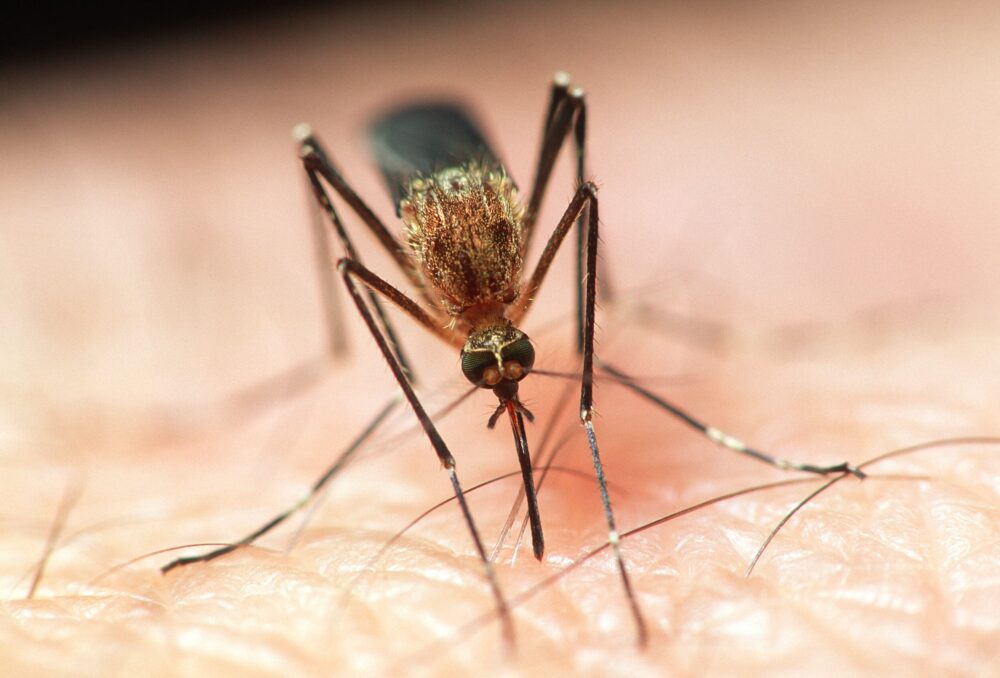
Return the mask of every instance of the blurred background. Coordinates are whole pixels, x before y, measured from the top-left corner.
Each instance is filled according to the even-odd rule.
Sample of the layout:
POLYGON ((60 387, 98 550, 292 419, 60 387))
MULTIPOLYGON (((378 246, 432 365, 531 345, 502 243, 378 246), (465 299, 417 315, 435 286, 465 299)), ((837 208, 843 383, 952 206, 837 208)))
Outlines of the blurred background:
MULTIPOLYGON (((373 111, 406 97, 443 95, 464 98, 479 114, 522 186, 530 179, 546 83, 555 69, 568 69, 591 93, 590 173, 603 185, 608 267, 624 286, 658 283, 682 297, 684 285, 668 278, 695 271, 705 288, 718 285, 699 309, 729 322, 839 322, 863 308, 974 296, 992 298, 998 283, 995 179, 1000 161, 994 64, 997 15, 980 5, 845 5, 823 11, 790 3, 635 4, 613 11, 598 2, 546 7, 385 3, 358 7, 223 2, 170 4, 151 9, 116 3, 76 6, 39 5, 20 22, 7 22, 0 121, 3 144, 2 225, 3 372, 9 385, 32 390, 58 409, 67 400, 154 402, 201 373, 267 369, 315 350, 316 298, 309 264, 304 197, 288 130, 298 121, 309 120, 327 140, 354 184, 389 222, 393 214, 369 162, 362 131, 373 111), (727 316, 731 297, 740 317, 727 316)), ((553 221, 572 190, 565 173, 556 179, 546 214, 553 221)))
MULTIPOLYGON (((680 376, 677 399, 724 414, 723 423, 769 445, 793 445, 838 462, 846 449, 872 451, 943 435, 996 432, 1000 271, 1000 7, 985 3, 431 3, 173 3, 154 6, 109 2, 68 5, 34 3, 20 19, 4 22, 0 60, 0 432, 6 589, 22 596, 59 505, 79 475, 87 489, 74 511, 79 526, 111 521, 124 531, 79 545, 49 576, 55 591, 145 550, 242 531, 294 497, 329 457, 331 435, 344 435, 340 421, 363 422, 392 391, 392 381, 351 309, 345 309, 350 354, 293 415, 271 411, 223 431, 212 424, 224 397, 322 355, 325 341, 308 230, 309 204, 289 131, 302 120, 312 123, 358 191, 391 226, 395 216, 368 155, 363 129, 375 111, 403 100, 444 96, 464 100, 476 112, 523 190, 530 184, 549 78, 567 69, 589 94, 589 172, 601 187, 603 256, 623 314, 602 316, 602 351, 647 377, 680 376), (719 331, 716 343, 700 345, 696 328, 702 322, 719 331), (165 443, 156 431, 196 431, 165 443)), ((533 337, 555 324, 552 343, 540 344, 540 362, 567 359, 570 257, 563 255, 526 329, 533 337)), ((411 476, 446 491, 432 456, 421 449, 421 469, 378 470, 391 511, 404 520, 426 504, 411 476)), ((455 356, 401 322, 440 399, 462 391, 455 356)), ((648 457, 622 454, 618 471, 653 492, 684 494, 686 461, 671 461, 668 475, 648 457)), ((539 224, 554 224, 573 191, 572 175, 562 161, 539 224)), ((466 462, 483 473, 507 470, 509 448, 494 435, 482 460, 466 462)), ((386 257, 355 227, 367 264, 402 285, 386 257)), ((609 430, 635 427, 627 407, 610 398, 602 405, 609 430)), ((337 501, 345 518, 366 519, 361 482, 337 501)), ((479 437, 488 408, 478 402, 464 421, 479 437)), ((972 667, 985 650, 974 642, 958 662, 933 667, 972 667)), ((920 669, 919 651, 905 648, 884 657, 920 669)), ((544 413, 551 387, 539 384, 533 393, 544 413)), ((966 619, 987 620, 986 595, 966 619)), ((946 639, 962 648, 963 626, 946 639)))

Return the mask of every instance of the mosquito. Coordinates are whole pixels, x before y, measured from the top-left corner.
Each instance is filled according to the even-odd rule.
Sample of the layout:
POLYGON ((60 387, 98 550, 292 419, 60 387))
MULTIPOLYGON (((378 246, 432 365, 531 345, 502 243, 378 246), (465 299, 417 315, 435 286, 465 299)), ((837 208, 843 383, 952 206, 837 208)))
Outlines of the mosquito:
MULTIPOLYGON (((382 304, 388 301, 437 338, 460 351, 461 370, 474 389, 491 390, 498 403, 487 424, 491 429, 505 413, 510 423, 523 483, 534 555, 540 561, 544 555, 544 537, 524 420, 535 418, 519 399, 519 385, 534 370, 535 352, 531 339, 518 327, 529 311, 566 236, 576 226, 577 295, 576 351, 581 361, 579 414, 595 472, 611 550, 634 622, 639 645, 646 645, 649 634, 623 556, 594 424, 595 330, 600 216, 597 186, 586 177, 587 110, 583 89, 572 86, 568 75, 560 72, 552 79, 533 185, 524 204, 516 185, 471 114, 458 104, 438 101, 407 105, 389 112, 372 124, 369 141, 402 223, 402 241, 392 233, 350 186, 310 127, 296 127, 300 156, 311 190, 344 254, 335 267, 449 479, 493 596, 507 643, 513 644, 515 633, 509 606, 464 495, 453 454, 414 391, 415 375, 382 304), (526 274, 525 260, 535 231, 539 211, 559 152, 571 136, 575 152, 576 189, 530 274, 526 274), (408 296, 364 265, 325 187, 330 186, 368 228, 416 290, 423 304, 408 296)), ((846 463, 824 467, 789 461, 755 450, 645 389, 620 369, 600 363, 603 372, 645 399, 650 400, 721 446, 781 468, 818 473, 864 473, 846 463)), ((164 573, 183 565, 211 560, 255 541, 307 504, 344 466, 399 401, 391 401, 297 503, 239 541, 207 553, 180 558, 161 568, 164 573)), ((316 240, 328 333, 335 335, 330 284, 334 279, 327 230, 316 240)))

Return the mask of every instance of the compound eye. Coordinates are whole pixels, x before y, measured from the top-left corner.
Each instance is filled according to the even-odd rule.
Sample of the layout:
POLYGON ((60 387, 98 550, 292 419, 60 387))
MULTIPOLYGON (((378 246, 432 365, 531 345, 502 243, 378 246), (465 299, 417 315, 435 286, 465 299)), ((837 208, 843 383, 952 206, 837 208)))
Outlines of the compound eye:
POLYGON ((524 378, 533 366, 535 359, 535 352, 533 347, 527 337, 523 337, 504 347, 501 352, 505 367, 508 377, 518 381, 524 378), (520 367, 514 369, 515 364, 520 367), (508 362, 510 366, 512 369, 508 369, 508 362))
POLYGON ((475 385, 485 388, 495 386, 500 380, 499 370, 493 353, 489 351, 473 351, 467 352, 463 351, 461 355, 462 370, 467 379, 475 385))

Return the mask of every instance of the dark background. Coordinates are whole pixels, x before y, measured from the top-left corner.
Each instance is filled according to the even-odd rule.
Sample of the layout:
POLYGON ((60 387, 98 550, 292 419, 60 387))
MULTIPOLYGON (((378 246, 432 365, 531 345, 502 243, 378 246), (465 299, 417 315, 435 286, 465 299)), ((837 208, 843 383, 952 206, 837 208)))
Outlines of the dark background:
MULTIPOLYGON (((189 0, 161 3, 142 3, 108 0, 87 3, 39 2, 21 3, 17 12, 7 16, 0 31, 0 60, 7 65, 70 57, 94 52, 109 47, 132 47, 174 35, 193 35, 223 27, 271 20, 320 6, 336 6, 343 3, 323 3, 316 0, 292 0, 286 3, 261 0, 215 0, 208 2, 189 0)), ((397 4, 381 2, 376 5, 397 4)))

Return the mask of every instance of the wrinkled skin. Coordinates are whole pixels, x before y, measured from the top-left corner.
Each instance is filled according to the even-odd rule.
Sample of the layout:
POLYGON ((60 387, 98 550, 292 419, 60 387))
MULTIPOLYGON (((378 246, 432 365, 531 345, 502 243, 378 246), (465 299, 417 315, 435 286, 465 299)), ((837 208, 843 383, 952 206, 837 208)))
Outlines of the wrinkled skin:
MULTIPOLYGON (((742 573, 769 529, 816 483, 748 495, 624 540, 624 552, 653 637, 641 653, 612 563, 605 552, 516 609, 517 651, 505 655, 495 620, 474 633, 463 627, 493 607, 471 544, 453 504, 435 513, 380 561, 342 604, 349 581, 386 539, 451 491, 427 444, 403 411, 340 479, 288 553, 293 526, 224 559, 159 575, 171 552, 107 574, 112 566, 157 549, 241 536, 293 501, 393 392, 392 380, 351 308, 342 314, 351 350, 296 393, 267 389, 249 405, 225 406, 227 396, 321 353, 322 339, 308 242, 305 192, 287 131, 302 118, 313 122, 358 190, 387 221, 392 213, 356 136, 367 115, 400 91, 458 91, 476 104, 525 191, 550 71, 566 67, 590 92, 591 170, 601 183, 604 257, 618 295, 600 315, 601 354, 730 433, 778 454, 815 462, 860 461, 897 447, 944 437, 1000 433, 997 297, 999 112, 987 57, 1000 34, 998 16, 921 14, 809 15, 765 10, 709 14, 684 9, 631 22, 592 9, 567 24, 555 9, 517 15, 525 30, 501 45, 495 16, 321 18, 120 56, 5 74, 0 126, 3 248, 0 254, 4 384, 1 663, 8 675, 318 675, 511 669, 529 675, 574 671, 595 675, 970 674, 996 671, 1000 600, 1000 447, 983 444, 924 451, 868 470, 908 478, 843 481, 788 523, 748 580, 742 573), (61 502, 81 487, 33 601, 22 600, 61 502), (472 45, 482 61, 455 58, 472 45), (710 319, 717 333, 700 332, 697 319, 710 319)), ((623 530, 719 494, 787 476, 714 447, 612 384, 599 382, 597 429, 623 530)), ((604 541, 593 480, 556 472, 540 493, 548 549, 544 563, 504 549, 496 566, 502 586, 511 598, 604 541)), ((492 396, 481 392, 441 422, 466 487, 517 469, 508 430, 485 431, 492 396)), ((562 254, 525 328, 538 344, 538 368, 570 370, 570 256, 562 254)), ((571 434, 557 464, 591 472, 573 401, 556 413, 562 382, 531 375, 520 392, 539 420, 528 432, 536 458, 549 426, 571 434)), ((466 388, 455 356, 399 319, 434 411, 466 388)), ((487 544, 493 544, 518 486, 516 477, 469 495, 487 544)), ((537 246, 572 192, 568 171, 561 168, 540 221, 537 246)), ((344 212, 374 270, 390 267, 344 212)))

